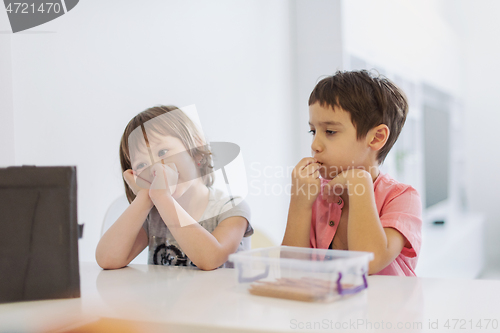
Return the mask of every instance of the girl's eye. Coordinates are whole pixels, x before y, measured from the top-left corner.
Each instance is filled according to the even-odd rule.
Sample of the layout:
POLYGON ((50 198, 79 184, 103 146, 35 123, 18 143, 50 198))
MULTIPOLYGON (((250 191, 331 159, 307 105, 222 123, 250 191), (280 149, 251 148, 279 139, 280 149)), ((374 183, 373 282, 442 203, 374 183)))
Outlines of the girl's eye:
POLYGON ((136 169, 136 171, 141 169, 145 167, 146 167, 147 164, 145 163, 141 163, 137 165, 135 169, 136 169))
POLYGON ((167 149, 163 149, 158 152, 158 156, 160 157, 166 154, 168 151, 167 149))
POLYGON ((313 134, 311 135, 315 135, 316 130, 315 132, 315 130, 311 130, 307 133, 313 134))
POLYGON ((335 131, 326 130, 326 133, 330 135, 333 134, 335 134, 337 132, 335 131))

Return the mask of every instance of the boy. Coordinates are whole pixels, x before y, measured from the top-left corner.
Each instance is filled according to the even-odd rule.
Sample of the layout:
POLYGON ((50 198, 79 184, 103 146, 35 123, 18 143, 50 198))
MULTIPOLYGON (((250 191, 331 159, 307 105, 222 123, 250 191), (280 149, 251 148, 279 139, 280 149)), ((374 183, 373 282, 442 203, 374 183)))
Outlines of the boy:
POLYGON ((369 274, 413 276, 421 243, 421 205, 419 193, 411 186, 399 183, 388 175, 380 173, 379 167, 396 141, 403 126, 408 112, 408 104, 402 91, 386 78, 375 77, 364 71, 339 72, 320 81, 311 93, 309 100, 309 123, 313 140, 311 145, 313 157, 301 159, 292 172, 292 194, 283 245, 374 252, 374 260, 369 263, 369 274))

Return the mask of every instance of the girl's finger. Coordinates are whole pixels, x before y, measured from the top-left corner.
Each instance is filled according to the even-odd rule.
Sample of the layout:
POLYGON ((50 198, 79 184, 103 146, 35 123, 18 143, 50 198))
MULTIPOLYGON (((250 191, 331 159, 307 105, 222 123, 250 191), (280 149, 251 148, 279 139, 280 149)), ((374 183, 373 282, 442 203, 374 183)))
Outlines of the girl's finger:
POLYGON ((129 183, 130 183, 130 180, 134 177, 131 170, 129 169, 130 170, 126 170, 123 174, 123 176, 126 182, 129 183))

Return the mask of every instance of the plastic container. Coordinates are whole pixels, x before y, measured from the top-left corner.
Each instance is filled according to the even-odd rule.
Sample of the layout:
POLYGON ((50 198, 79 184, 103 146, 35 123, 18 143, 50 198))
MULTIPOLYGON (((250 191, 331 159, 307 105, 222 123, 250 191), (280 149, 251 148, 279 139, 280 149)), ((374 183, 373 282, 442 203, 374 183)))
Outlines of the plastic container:
POLYGON ((312 302, 329 302, 358 293, 368 287, 367 280, 368 264, 373 258, 373 253, 367 252, 321 249, 281 246, 272 247, 234 253, 229 256, 229 261, 234 263, 238 283, 245 288, 252 294, 262 296, 274 297, 312 302))

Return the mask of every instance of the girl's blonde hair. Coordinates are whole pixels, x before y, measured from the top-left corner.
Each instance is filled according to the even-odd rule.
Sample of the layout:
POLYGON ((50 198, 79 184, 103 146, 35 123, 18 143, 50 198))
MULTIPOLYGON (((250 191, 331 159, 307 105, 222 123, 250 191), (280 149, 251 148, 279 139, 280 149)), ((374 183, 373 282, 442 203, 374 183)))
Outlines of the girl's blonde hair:
MULTIPOLYGON (((133 131, 133 137, 141 131, 134 131, 136 128, 141 127, 143 136, 147 146, 149 146, 149 141, 146 135, 144 124, 150 120, 156 117, 168 114, 168 121, 148 122, 148 134, 153 135, 163 136, 167 135, 175 137, 181 140, 192 158, 201 157, 200 165, 198 167, 203 180, 206 186, 209 187, 213 185, 214 179, 212 160, 212 154, 208 145, 205 141, 201 133, 190 118, 183 112, 178 107, 170 105, 166 106, 161 105, 149 108, 133 117, 126 127, 122 136, 119 150, 122 173, 129 169, 132 169, 130 152, 129 147, 129 138, 133 131)), ((135 199, 135 195, 124 179, 125 190, 127 198, 130 204, 135 199)), ((130 144, 135 143, 136 139, 131 138, 133 142, 130 144)))

